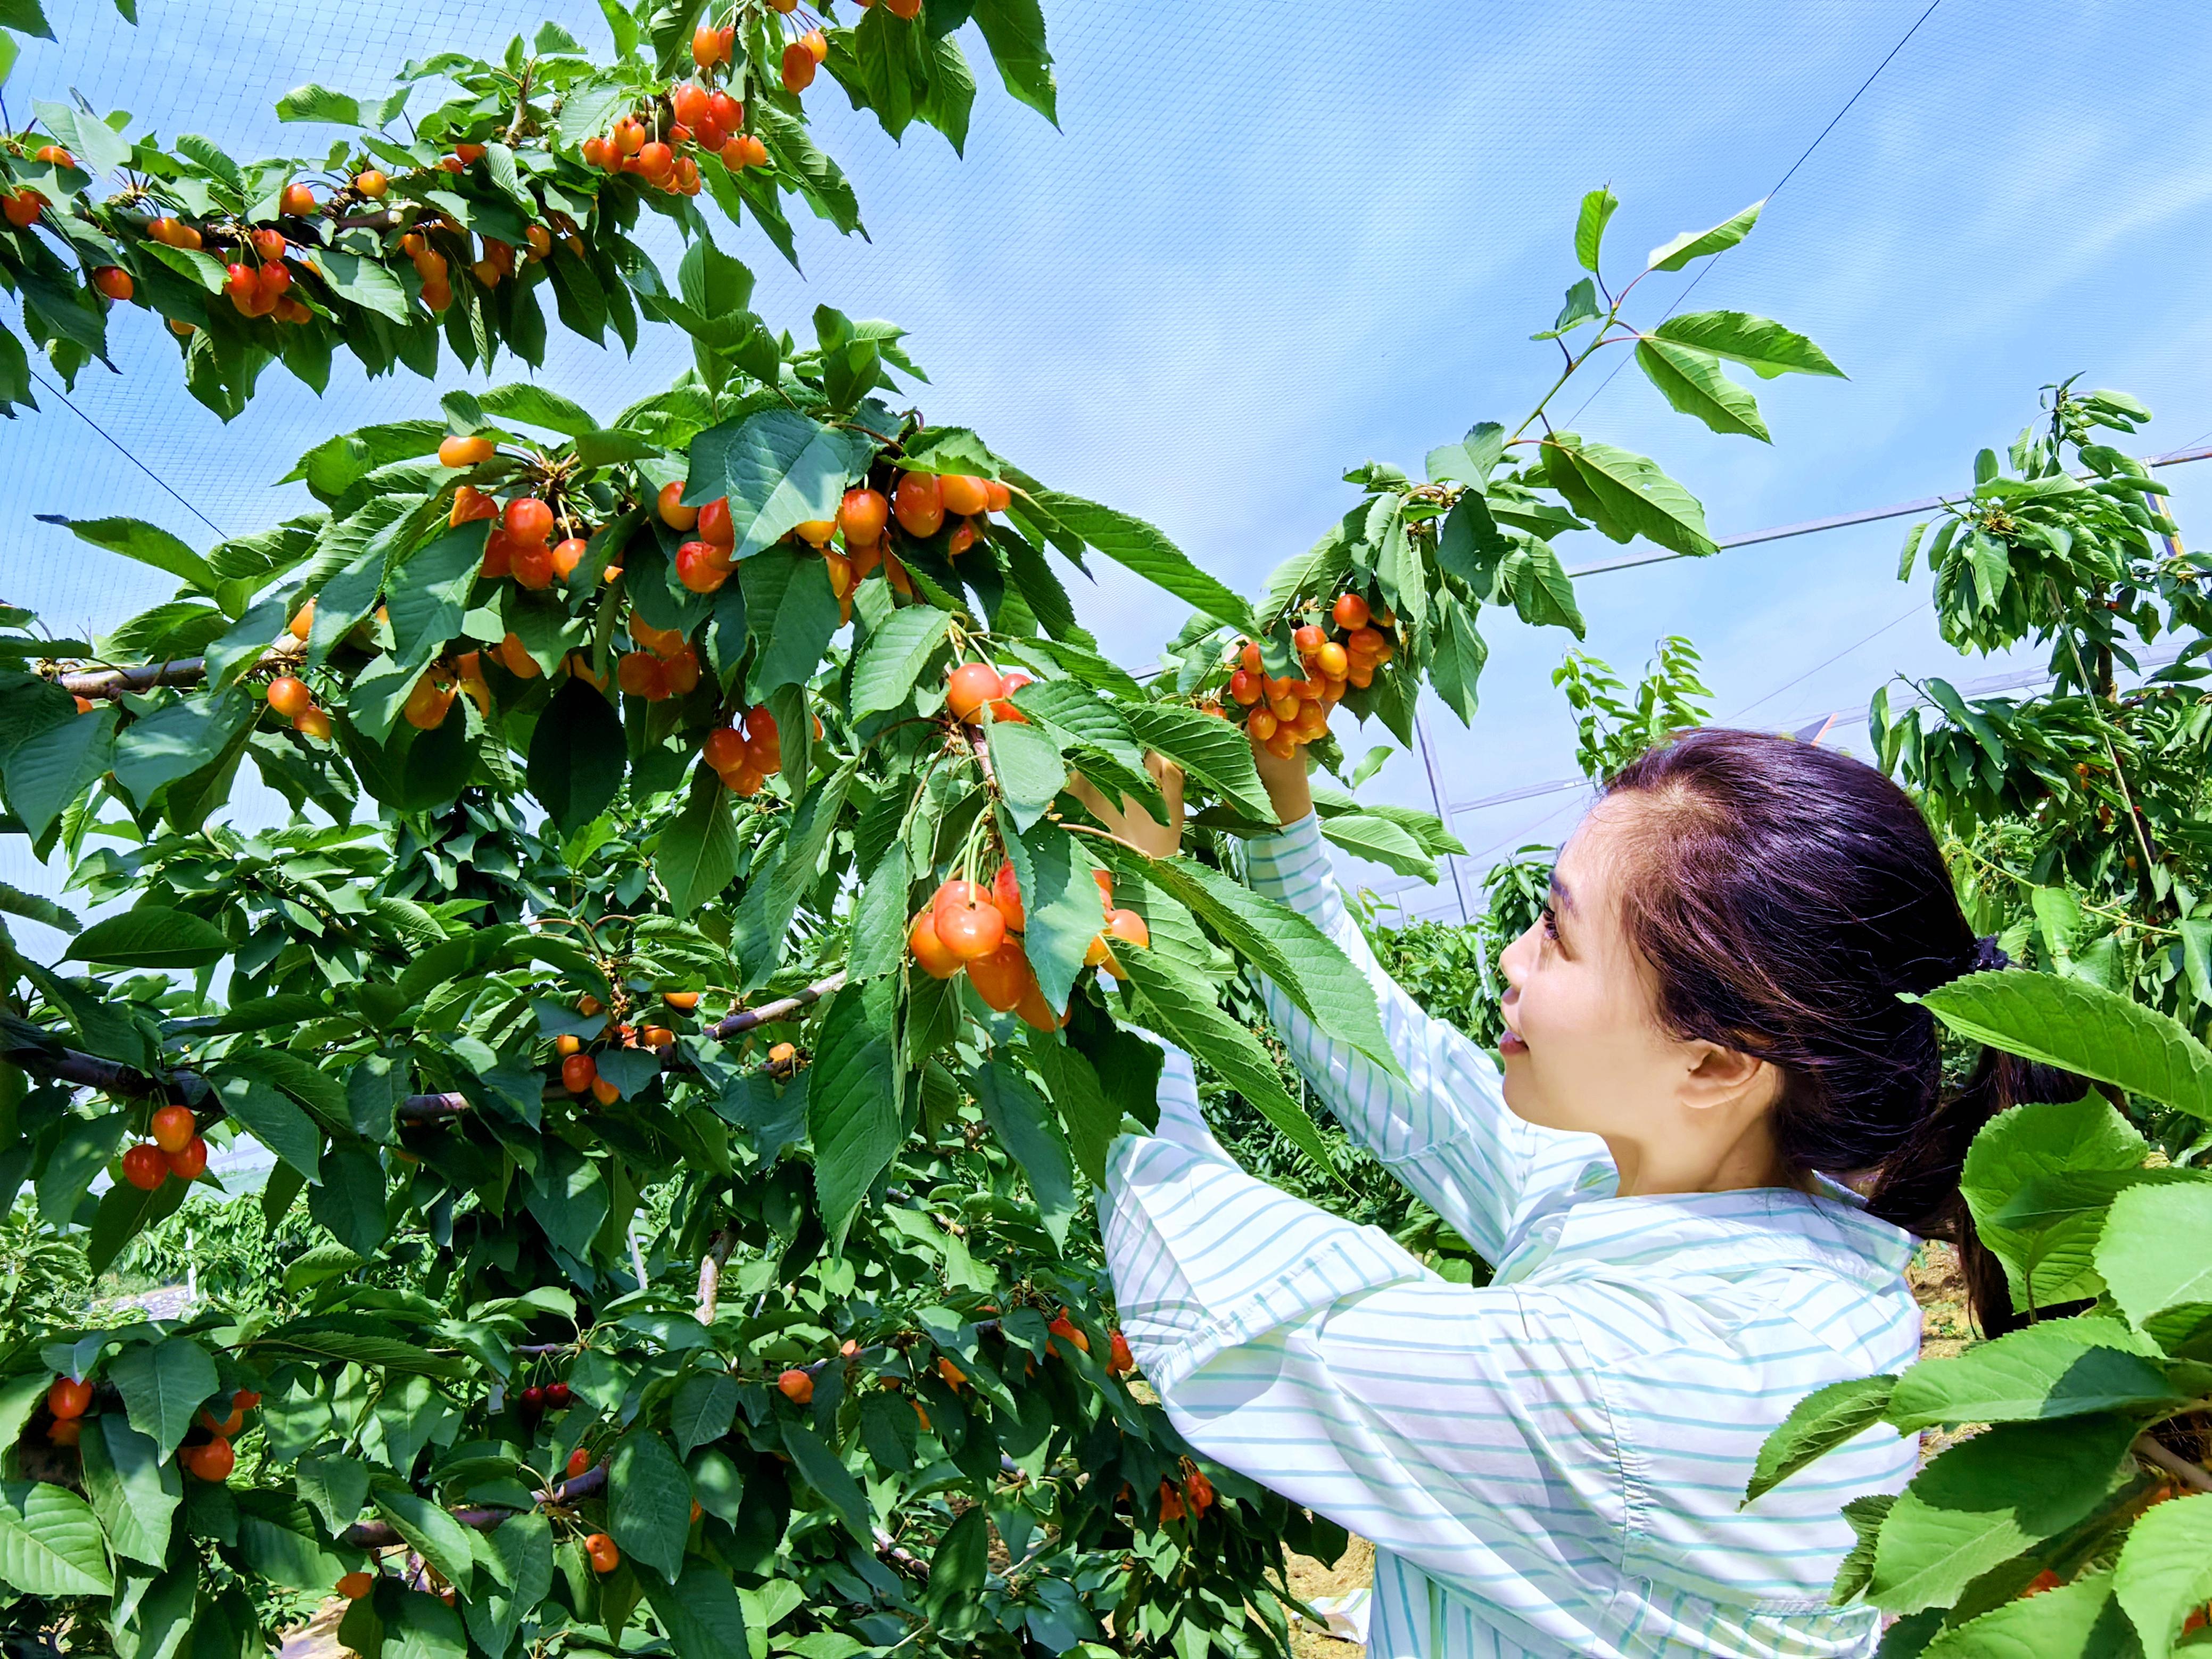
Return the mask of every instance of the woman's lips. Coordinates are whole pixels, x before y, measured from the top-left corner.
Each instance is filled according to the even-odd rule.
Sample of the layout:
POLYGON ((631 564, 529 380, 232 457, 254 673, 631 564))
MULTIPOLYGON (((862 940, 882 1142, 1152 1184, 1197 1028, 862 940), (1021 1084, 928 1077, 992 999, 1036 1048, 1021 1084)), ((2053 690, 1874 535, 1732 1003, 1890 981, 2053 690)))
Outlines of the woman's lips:
POLYGON ((1501 1036, 1498 1046, 1501 1054, 1510 1056, 1528 1053, 1528 1044, 1519 1034, 1509 1026, 1504 1029, 1501 1036))

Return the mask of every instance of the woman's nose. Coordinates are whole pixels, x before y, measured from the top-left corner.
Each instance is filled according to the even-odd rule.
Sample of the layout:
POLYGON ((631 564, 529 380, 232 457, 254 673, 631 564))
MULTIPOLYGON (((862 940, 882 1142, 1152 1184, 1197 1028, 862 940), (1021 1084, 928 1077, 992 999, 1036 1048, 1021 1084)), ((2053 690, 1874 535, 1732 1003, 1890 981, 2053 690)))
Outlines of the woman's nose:
POLYGON ((1500 954, 1500 970, 1506 982, 1508 994, 1517 994, 1525 977, 1528 955, 1534 947, 1531 942, 1537 928, 1533 924, 1500 954))

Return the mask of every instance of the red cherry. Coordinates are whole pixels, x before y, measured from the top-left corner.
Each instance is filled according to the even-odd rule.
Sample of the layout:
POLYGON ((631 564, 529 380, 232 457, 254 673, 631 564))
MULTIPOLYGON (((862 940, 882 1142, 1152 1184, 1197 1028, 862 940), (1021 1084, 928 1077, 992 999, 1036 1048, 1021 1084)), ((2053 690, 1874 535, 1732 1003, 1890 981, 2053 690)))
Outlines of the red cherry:
POLYGON ((47 1403, 51 1413, 58 1419, 73 1419, 82 1418, 88 1408, 93 1395, 90 1382, 65 1376, 58 1376, 48 1390, 47 1403))
POLYGON ((1007 929, 1018 932, 1025 928, 1025 914, 1019 890, 1018 877, 1011 860, 1003 861, 994 880, 991 890, 992 901, 1000 911, 1007 929))
POLYGON ((987 663, 966 663, 953 671, 947 682, 947 706, 957 720, 971 720, 984 705, 1005 696, 1005 684, 998 672, 987 663))
POLYGON ((1011 699, 1013 693, 1021 687, 1031 683, 1031 677, 1018 670, 1006 674, 1002 680, 1002 697, 991 702, 994 720, 1027 724, 1027 717, 1011 699))
POLYGON ((544 501, 526 495, 511 501, 505 508, 502 523, 511 538, 524 543, 544 543, 549 539, 555 523, 554 514, 544 501))
POLYGON ((167 1159, 158 1146, 149 1141, 133 1145, 123 1154, 122 1169, 125 1178, 133 1186, 142 1190, 150 1191, 158 1188, 167 1179, 169 1172, 167 1159))
POLYGON ((932 902, 932 923, 939 941, 955 955, 969 963, 998 950, 1006 935, 1006 918, 991 901, 988 890, 975 883, 956 879, 942 884, 932 902))
POLYGON ((547 1385, 545 1391, 545 1404, 549 1409, 558 1410, 566 1408, 570 1404, 571 1394, 570 1385, 563 1382, 556 1382, 547 1385))
POLYGON ((941 526, 945 514, 939 479, 933 474, 909 471, 904 474, 893 494, 893 511, 901 526, 916 538, 933 536, 941 526))
POLYGON ((205 1170, 209 1156, 209 1148, 204 1139, 195 1134, 181 1151, 167 1156, 167 1170, 179 1179, 188 1182, 198 1179, 205 1170))
POLYGON ((190 1108, 179 1104, 170 1104, 159 1109, 152 1115, 150 1131, 154 1142, 165 1152, 180 1152, 197 1132, 196 1120, 190 1108))

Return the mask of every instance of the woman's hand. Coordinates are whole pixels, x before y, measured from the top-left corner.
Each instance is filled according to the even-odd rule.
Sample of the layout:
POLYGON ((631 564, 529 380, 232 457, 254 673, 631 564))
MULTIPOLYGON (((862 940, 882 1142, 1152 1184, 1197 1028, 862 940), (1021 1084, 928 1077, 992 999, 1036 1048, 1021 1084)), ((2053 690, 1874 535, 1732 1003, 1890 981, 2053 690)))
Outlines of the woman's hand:
POLYGON ((1118 805, 1110 804, 1092 782, 1080 773, 1071 775, 1066 788, 1119 839, 1154 858, 1173 857, 1179 848, 1185 817, 1183 793, 1184 775, 1181 767, 1155 752, 1146 755, 1146 769, 1158 786, 1170 815, 1165 825, 1154 818, 1145 806, 1125 795, 1118 805))
POLYGON ((1281 824, 1286 826, 1310 814, 1314 810, 1304 755, 1302 748, 1286 760, 1269 751, 1263 744, 1255 741, 1252 745, 1256 769, 1281 824))

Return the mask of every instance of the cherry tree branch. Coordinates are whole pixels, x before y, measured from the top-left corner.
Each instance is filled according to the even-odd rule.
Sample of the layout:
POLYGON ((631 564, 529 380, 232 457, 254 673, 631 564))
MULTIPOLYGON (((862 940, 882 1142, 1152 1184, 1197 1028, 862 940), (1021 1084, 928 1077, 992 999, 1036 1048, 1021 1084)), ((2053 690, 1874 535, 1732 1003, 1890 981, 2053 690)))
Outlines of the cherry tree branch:
POLYGON ((2182 1457, 2148 1435, 2143 1435, 2134 1443, 2132 1449, 2136 1455, 2199 1492, 2212 1492, 2212 1474, 2202 1466, 2182 1457))
POLYGON ((723 1042, 763 1025, 780 1021, 842 988, 848 976, 842 969, 787 997, 765 1004, 757 1008, 735 1012, 707 1030, 705 1035, 723 1042))
MULTIPOLYGON (((91 670, 55 675, 55 681, 63 690, 88 699, 111 699, 164 685, 188 685, 199 684, 206 675, 205 658, 192 657, 131 667, 91 670)), ((307 654, 307 642, 287 635, 264 653, 252 672, 295 665, 307 654)))

